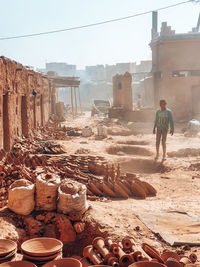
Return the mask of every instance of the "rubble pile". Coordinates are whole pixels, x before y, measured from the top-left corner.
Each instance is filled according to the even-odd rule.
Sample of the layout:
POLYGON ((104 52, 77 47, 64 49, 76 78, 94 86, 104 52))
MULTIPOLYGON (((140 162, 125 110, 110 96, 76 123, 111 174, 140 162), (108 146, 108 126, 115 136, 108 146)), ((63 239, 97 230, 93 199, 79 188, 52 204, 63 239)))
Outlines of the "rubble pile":
POLYGON ((17 139, 15 143, 12 148, 12 151, 15 152, 28 152, 32 154, 61 154, 65 153, 65 152, 60 144, 58 144, 52 141, 44 141, 43 137, 39 140, 34 139, 36 138, 27 138, 25 139, 17 139))
POLYGON ((184 266, 188 264, 194 264, 197 262, 197 258, 196 254, 190 253, 187 257, 185 254, 185 250, 177 251, 176 252, 168 250, 165 250, 161 253, 151 246, 145 243, 143 243, 141 247, 135 245, 134 240, 130 238, 124 238, 121 242, 117 243, 114 242, 109 238, 104 239, 100 237, 98 237, 93 240, 92 244, 84 248, 83 253, 84 258, 80 260, 84 267, 95 265, 102 266, 106 265, 118 267, 128 267, 140 266, 139 262, 143 262, 147 264, 141 265, 141 267, 148 266, 153 267, 153 262, 160 263, 160 267, 163 266, 171 267, 180 266, 178 267, 184 266))

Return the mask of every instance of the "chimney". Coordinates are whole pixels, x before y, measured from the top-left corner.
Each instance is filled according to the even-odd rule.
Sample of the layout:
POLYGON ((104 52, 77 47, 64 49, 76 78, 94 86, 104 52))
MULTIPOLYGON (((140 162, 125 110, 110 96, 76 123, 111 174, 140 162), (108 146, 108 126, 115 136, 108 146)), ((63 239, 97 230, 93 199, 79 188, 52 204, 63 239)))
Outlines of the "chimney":
POLYGON ((154 38, 154 34, 158 33, 157 32, 158 17, 158 12, 157 11, 153 11, 152 14, 152 41, 154 38))

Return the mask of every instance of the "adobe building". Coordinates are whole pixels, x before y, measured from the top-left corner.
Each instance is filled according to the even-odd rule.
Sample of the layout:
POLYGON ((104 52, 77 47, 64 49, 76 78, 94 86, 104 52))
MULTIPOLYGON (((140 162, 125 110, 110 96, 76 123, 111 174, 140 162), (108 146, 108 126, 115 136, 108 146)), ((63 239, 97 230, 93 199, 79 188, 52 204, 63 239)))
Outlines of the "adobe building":
POLYGON ((157 32, 157 15, 154 11, 153 18, 152 40, 150 44, 152 51, 152 68, 154 92, 154 104, 156 108, 159 103, 159 99, 166 99, 169 107, 173 110, 175 118, 180 119, 188 119, 197 117, 200 113, 200 35, 198 26, 188 33, 178 34, 168 26, 166 22, 163 22, 160 33, 157 32))
POLYGON ((7 152, 10 150, 16 137, 24 135, 22 136, 29 137, 29 130, 45 125, 49 118, 51 107, 51 85, 49 79, 41 74, 28 69, 20 64, 4 57, 0 57, 0 126, 0 148, 4 148, 7 152))

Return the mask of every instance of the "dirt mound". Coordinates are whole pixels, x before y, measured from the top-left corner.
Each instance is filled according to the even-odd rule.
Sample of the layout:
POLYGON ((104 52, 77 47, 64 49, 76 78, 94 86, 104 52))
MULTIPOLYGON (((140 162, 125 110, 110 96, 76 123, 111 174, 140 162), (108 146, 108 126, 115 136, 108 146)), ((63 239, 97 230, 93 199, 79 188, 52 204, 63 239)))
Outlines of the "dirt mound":
POLYGON ((186 148, 184 149, 179 149, 178 151, 168 152, 168 156, 171 157, 185 157, 192 156, 197 157, 195 156, 200 156, 200 149, 198 148, 186 148))
POLYGON ((142 147, 138 146, 122 145, 116 145, 114 146, 110 146, 107 150, 108 154, 112 154, 114 155, 118 154, 122 152, 122 153, 135 155, 150 156, 152 155, 152 153, 149 149, 142 147))
POLYGON ((171 169, 170 167, 158 162, 152 161, 154 160, 144 159, 132 159, 129 161, 127 161, 123 163, 121 163, 121 170, 124 172, 128 172, 145 173, 162 173, 170 171, 171 169))
POLYGON ((140 140, 128 140, 126 141, 118 141, 117 144, 121 144, 132 145, 147 145, 150 143, 148 141, 140 140))
POLYGON ((110 135, 117 136, 125 136, 135 135, 139 134, 135 131, 124 128, 118 127, 111 127, 107 129, 107 133, 110 135))

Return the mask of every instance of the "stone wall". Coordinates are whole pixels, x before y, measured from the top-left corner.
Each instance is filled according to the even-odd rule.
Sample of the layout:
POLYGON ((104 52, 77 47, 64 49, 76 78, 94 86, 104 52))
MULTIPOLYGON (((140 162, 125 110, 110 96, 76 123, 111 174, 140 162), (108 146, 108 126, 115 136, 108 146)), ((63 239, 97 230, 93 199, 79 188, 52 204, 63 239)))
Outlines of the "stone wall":
POLYGON ((0 148, 3 148, 8 151, 11 147, 15 138, 18 136, 22 136, 28 137, 30 129, 36 128, 39 126, 43 126, 48 120, 50 112, 50 97, 51 87, 49 79, 39 73, 33 71, 26 68, 20 64, 4 57, 0 57, 0 148))
POLYGON ((132 77, 130 73, 127 72, 123 75, 118 75, 118 74, 113 77, 113 107, 119 107, 123 109, 124 110, 132 110, 133 108, 132 89, 132 77))

